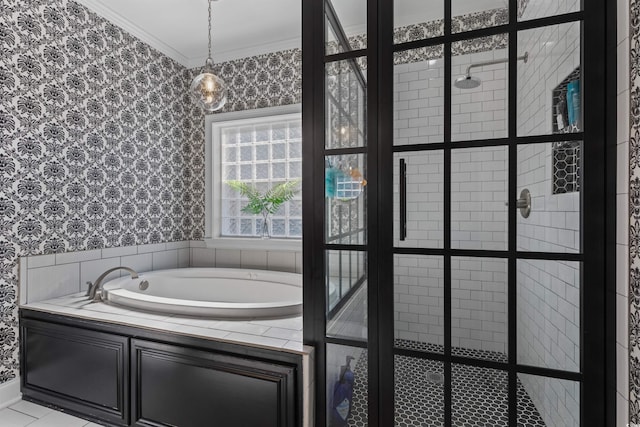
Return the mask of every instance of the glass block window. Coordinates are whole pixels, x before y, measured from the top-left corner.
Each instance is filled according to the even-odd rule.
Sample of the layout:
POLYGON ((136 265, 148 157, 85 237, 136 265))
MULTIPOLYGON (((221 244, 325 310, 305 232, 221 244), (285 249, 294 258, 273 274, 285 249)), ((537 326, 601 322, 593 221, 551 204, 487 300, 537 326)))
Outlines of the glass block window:
MULTIPOLYGON (((242 209, 247 203, 247 199, 225 184, 230 180, 236 180, 253 184, 263 193, 278 184, 302 178, 302 131, 300 118, 272 116, 257 120, 235 121, 230 125, 221 126, 217 129, 219 133, 221 158, 220 237, 254 237, 262 234, 263 216, 244 213, 242 209)), ((284 203, 270 219, 270 235, 274 238, 302 238, 302 207, 301 192, 292 200, 284 203)))

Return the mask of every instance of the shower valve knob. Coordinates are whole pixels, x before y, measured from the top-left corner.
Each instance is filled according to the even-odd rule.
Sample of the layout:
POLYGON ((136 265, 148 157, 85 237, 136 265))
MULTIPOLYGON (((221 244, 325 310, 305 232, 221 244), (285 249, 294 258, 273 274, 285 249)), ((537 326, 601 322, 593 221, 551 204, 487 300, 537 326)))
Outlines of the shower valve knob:
MULTIPOLYGON (((529 189, 523 189, 520 195, 519 199, 516 200, 516 208, 518 208, 523 218, 529 218, 531 211, 531 195, 529 189)), ((510 202, 505 202, 505 205, 508 206, 510 202)))

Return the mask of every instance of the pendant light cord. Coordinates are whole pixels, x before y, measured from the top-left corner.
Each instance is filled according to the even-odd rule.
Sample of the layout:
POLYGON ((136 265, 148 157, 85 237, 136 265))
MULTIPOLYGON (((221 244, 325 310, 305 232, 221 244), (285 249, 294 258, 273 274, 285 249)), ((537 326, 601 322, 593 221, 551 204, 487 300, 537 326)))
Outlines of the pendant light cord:
POLYGON ((212 59, 212 0, 209 0, 208 3, 208 46, 209 58, 212 59))

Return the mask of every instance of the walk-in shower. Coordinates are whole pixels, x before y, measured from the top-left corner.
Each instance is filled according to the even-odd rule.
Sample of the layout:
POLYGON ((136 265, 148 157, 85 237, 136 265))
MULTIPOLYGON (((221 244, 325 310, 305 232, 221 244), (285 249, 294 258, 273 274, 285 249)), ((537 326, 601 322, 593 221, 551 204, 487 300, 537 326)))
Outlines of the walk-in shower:
MULTIPOLYGON (((471 69, 481 67, 505 63, 508 63, 508 59, 497 59, 495 60, 490 60, 472 64, 468 66, 466 72, 465 76, 461 77, 456 80, 454 84, 457 88, 462 89, 473 89, 478 87, 482 84, 482 80, 478 77, 472 76, 471 73, 471 69)), ((525 54, 517 58, 520 61, 522 61, 526 64, 528 61, 528 51, 525 54)))
POLYGON ((306 176, 305 229, 305 340, 317 348, 316 425, 330 427, 458 427, 522 427, 614 425, 604 419, 604 384, 595 373, 605 365, 596 359, 606 352, 602 333, 604 322, 605 247, 603 240, 604 195, 597 190, 604 179, 604 110, 594 103, 597 90, 603 86, 604 51, 593 44, 602 28, 604 0, 555 2, 489 0, 351 1, 311 0, 307 6, 324 18, 306 22, 304 67, 305 157, 310 168, 306 176), (358 186, 353 198, 337 197, 338 182, 358 186))

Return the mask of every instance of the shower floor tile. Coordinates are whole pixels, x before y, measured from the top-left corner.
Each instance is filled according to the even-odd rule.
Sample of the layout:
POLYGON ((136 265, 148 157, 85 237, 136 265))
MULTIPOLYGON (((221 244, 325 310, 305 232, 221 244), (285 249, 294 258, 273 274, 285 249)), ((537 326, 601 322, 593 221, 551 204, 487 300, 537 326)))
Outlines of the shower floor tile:
MULTIPOLYGON (((397 355, 395 367, 396 389, 395 427, 443 427, 443 416, 444 406, 442 381, 444 377, 443 362, 397 355)), ((470 366, 454 365, 453 370, 452 399, 453 427, 508 427, 507 372, 470 366)), ((367 427, 367 357, 365 352, 354 368, 355 379, 352 412, 349 421, 349 427, 367 427)), ((518 427, 543 427, 547 426, 519 380, 517 389, 518 401, 518 427)), ((468 357, 505 362, 505 356, 498 353, 463 349, 455 354, 468 357)), ((398 339, 396 346, 401 348, 442 353, 442 347, 398 339)))

